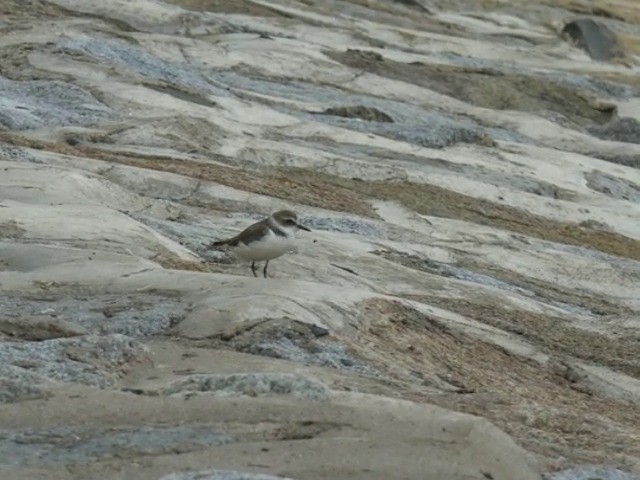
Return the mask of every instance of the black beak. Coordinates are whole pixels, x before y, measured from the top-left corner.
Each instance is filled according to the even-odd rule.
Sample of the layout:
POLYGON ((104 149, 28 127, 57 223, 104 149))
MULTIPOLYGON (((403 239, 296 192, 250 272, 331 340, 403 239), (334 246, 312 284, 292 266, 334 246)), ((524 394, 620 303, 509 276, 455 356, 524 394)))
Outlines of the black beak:
POLYGON ((296 224, 298 228, 306 231, 310 232, 312 231, 308 228, 298 223, 296 224))

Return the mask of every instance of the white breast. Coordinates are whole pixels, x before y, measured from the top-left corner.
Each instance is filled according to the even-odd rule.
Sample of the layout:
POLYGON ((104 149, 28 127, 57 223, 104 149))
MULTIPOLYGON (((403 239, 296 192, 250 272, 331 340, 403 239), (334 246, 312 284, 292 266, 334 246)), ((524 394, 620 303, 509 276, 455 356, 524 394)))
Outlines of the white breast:
POLYGON ((257 260, 261 261, 274 259, 286 253, 295 247, 293 234, 289 234, 286 236, 278 236, 269 230, 268 234, 260 240, 252 242, 247 245, 239 243, 235 250, 238 256, 248 260, 257 260))

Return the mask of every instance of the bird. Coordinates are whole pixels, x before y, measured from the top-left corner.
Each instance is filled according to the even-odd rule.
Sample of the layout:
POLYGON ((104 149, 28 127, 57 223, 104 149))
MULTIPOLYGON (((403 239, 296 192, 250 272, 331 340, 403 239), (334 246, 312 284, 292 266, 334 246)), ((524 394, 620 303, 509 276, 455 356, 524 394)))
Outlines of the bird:
POLYGON ((258 278, 256 261, 266 261, 263 271, 264 278, 267 278, 267 269, 270 261, 281 256, 295 248, 295 235, 298 230, 312 231, 308 228, 299 223, 297 214, 290 210, 280 210, 261 220, 251 225, 237 235, 228 239, 215 241, 209 245, 215 247, 230 246, 239 257, 245 260, 252 260, 251 269, 254 276, 258 278))

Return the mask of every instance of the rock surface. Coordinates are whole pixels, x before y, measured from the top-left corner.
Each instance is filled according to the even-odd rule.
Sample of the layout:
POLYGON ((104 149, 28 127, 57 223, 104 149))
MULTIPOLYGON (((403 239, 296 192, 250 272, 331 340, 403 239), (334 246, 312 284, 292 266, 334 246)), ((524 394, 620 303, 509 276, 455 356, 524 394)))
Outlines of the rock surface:
POLYGON ((284 477, 271 475, 247 473, 235 471, 211 470, 207 471, 173 474, 162 477, 160 480, 291 480, 284 477))
POLYGON ((609 28, 602 24, 591 19, 579 19, 568 22, 563 28, 563 32, 579 45, 587 51, 592 59, 608 61, 614 58, 623 56, 623 52, 614 33, 609 28))
POLYGON ((626 0, 520 2, 337 0, 300 1, 120 0, 0 0, 0 426, 0 477, 4 479, 328 479, 632 479, 640 476, 640 293, 640 6, 626 0), (293 208, 312 232, 300 232, 297 250, 270 263, 271 279, 256 278, 232 253, 205 246, 280 208, 293 208), (625 52, 624 58, 597 62, 558 33, 577 13, 614 31, 625 52))

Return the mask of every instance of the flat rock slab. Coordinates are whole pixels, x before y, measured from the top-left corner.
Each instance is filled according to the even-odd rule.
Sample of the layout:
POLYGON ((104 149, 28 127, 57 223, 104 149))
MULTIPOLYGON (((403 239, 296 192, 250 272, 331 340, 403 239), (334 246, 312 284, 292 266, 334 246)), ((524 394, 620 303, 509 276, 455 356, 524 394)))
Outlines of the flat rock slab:
POLYGON ((4 390, 0 398, 5 401, 16 401, 23 394, 31 397, 31 392, 20 387, 20 382, 34 386, 51 382, 71 382, 105 387, 114 382, 118 375, 118 370, 126 369, 128 363, 145 357, 147 350, 144 345, 130 337, 118 334, 110 335, 90 335, 71 338, 59 338, 36 342, 0 342, 0 380, 12 382, 4 385, 13 385, 18 391, 4 390))
POLYGON ((323 480, 327 478, 371 479, 371 471, 381 472, 382 478, 402 478, 420 480, 484 478, 489 475, 496 479, 540 480, 532 459, 506 435, 483 419, 430 406, 376 396, 339 393, 325 400, 312 402, 291 397, 224 397, 198 396, 185 400, 173 397, 153 397, 112 392, 78 390, 73 394, 53 397, 45 403, 36 399, 20 406, 10 405, 0 411, 0 422, 5 428, 0 433, 0 454, 4 479, 35 478, 46 469, 49 480, 67 479, 69 469, 83 465, 83 474, 89 478, 113 478, 114 473, 127 479, 154 480, 182 471, 223 470, 259 473, 296 479, 323 480), (124 451, 130 461, 123 463, 117 459, 124 451), (69 412, 75 412, 72 423, 67 420, 69 412))
MULTIPOLYGON (((613 58, 598 62, 551 31, 557 18, 573 20, 577 2, 484 2, 481 12, 474 1, 368 0, 336 1, 244 0, 55 0, 32 2, 0 0, 0 370, 0 478, 13 480, 159 479, 170 475, 239 478, 263 475, 301 480, 444 479, 539 480, 539 473, 598 462, 637 472, 640 467, 637 433, 640 252, 640 182, 638 129, 640 28, 629 11, 607 0, 606 18, 576 24, 576 36, 590 55, 613 58), (301 233, 295 250, 269 264, 270 278, 254 278, 247 263, 226 251, 206 248, 210 241, 234 235, 269 212, 292 208, 312 231, 301 233), (614 39, 599 23, 615 31, 628 56, 616 62, 614 39), (523 448, 535 452, 543 462, 539 469, 523 448)), ((617 470, 592 471, 604 478, 617 470)))
POLYGON ((0 318, 0 333, 16 339, 35 341, 39 341, 63 337, 72 337, 82 335, 87 333, 86 329, 73 323, 48 315, 40 315, 26 316, 22 315, 12 318, 0 318))
POLYGON ((198 393, 209 393, 214 395, 225 396, 244 395, 254 397, 266 395, 290 395, 311 400, 326 400, 330 394, 330 389, 320 381, 298 374, 272 373, 256 373, 252 374, 232 374, 228 375, 216 374, 209 374, 191 375, 182 380, 175 381, 162 389, 161 393, 165 395, 184 395, 190 397, 198 393))
POLYGON ((4 318, 0 317, 0 332, 23 340, 45 340, 49 338, 76 336, 86 333, 103 334, 121 334, 137 338, 150 336, 163 332, 183 318, 188 308, 188 303, 175 295, 151 293, 104 293, 63 291, 59 293, 39 294, 35 293, 26 298, 18 295, 4 296, 0 295, 4 318))
POLYGON ((594 126, 589 131, 601 139, 640 144, 640 122, 634 118, 617 118, 608 123, 600 126, 594 126))
POLYGON ((13 81, 0 76, 0 128, 14 130, 24 130, 45 127, 80 125, 91 125, 115 118, 115 112, 97 100, 88 92, 74 85, 59 81, 13 81))

